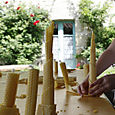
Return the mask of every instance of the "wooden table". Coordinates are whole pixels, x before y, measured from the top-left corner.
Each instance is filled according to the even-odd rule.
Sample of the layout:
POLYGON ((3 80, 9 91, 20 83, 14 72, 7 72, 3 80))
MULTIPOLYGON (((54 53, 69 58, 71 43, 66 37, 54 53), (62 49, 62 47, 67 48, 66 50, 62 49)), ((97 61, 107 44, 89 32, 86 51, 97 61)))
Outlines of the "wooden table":
MULTIPOLYGON (((66 93, 65 87, 64 89, 55 89, 55 104, 57 105, 56 107, 57 115, 115 115, 115 111, 112 106, 106 98, 98 97, 84 97, 82 98, 79 96, 74 95, 70 93, 66 93)), ((42 89, 42 85, 39 85, 38 94, 39 95, 38 98, 38 103, 41 103, 41 97, 42 89)))
POLYGON ((99 97, 86 97, 86 96, 82 98, 80 96, 76 96, 69 93, 66 93, 65 89, 58 89, 60 90, 55 90, 55 102, 57 105, 57 112, 58 114, 56 115, 115 115, 115 111, 112 106, 107 100, 107 99, 99 97))

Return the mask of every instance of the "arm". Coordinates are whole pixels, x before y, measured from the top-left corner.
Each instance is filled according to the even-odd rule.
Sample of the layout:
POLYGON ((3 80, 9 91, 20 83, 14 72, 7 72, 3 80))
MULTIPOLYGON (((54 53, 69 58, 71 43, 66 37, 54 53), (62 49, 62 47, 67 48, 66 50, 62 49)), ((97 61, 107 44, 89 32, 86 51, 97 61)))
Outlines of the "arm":
POLYGON ((89 93, 93 96, 100 96, 102 93, 107 92, 110 90, 115 89, 115 74, 109 74, 111 75, 106 75, 101 78, 97 80, 93 83, 90 85, 90 88, 89 93))
POLYGON ((110 66, 114 63, 115 63, 115 38, 112 43, 110 45, 103 53, 99 58, 96 64, 97 72, 97 76, 98 76, 103 72, 110 66))
MULTIPOLYGON (((106 75, 103 77, 97 80, 93 83, 90 85, 90 89, 89 93, 93 96, 98 96, 102 94, 102 93, 107 91, 110 90, 114 89, 115 87, 115 74, 109 74, 111 75, 106 75)), ((97 76, 99 75, 114 63, 115 63, 115 39, 114 39, 110 46, 106 49, 108 50, 105 50, 103 54, 101 55, 96 64, 97 72, 97 76)))
MULTIPOLYGON (((104 71, 111 65, 115 62, 115 38, 112 43, 110 45, 103 53, 99 58, 97 62, 96 62, 97 76, 99 75, 104 71)), ((89 84, 88 80, 89 74, 87 77, 83 82, 83 83, 78 86, 77 90, 80 95, 88 94, 89 84)), ((97 89, 95 89, 91 91, 92 94, 94 91, 95 90, 97 89)), ((94 87, 94 85, 91 85, 91 87, 94 87)))

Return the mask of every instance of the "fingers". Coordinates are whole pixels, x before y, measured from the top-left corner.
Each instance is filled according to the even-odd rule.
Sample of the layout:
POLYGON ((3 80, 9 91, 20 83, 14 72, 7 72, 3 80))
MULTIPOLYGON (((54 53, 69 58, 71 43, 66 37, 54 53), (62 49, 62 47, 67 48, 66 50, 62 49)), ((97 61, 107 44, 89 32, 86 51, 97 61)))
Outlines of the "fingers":
POLYGON ((104 86, 100 87, 98 89, 91 92, 90 91, 90 95, 94 96, 98 96, 102 94, 104 92, 105 88, 104 86))
POLYGON ((91 94, 89 95, 95 96, 99 96, 104 92, 113 88, 110 87, 112 87, 111 84, 114 84, 115 76, 113 79, 113 76, 105 76, 97 80, 93 83, 92 83, 89 88, 89 84, 89 83, 87 79, 80 85, 79 85, 77 89, 78 92, 82 97, 85 93, 87 96, 88 92, 88 88, 90 89, 89 93, 91 94))
POLYGON ((80 84, 77 88, 77 92, 82 96, 83 95, 81 89, 80 84))
POLYGON ((89 93, 91 94, 97 90, 98 90, 100 86, 98 85, 95 86, 89 89, 89 93))
POLYGON ((98 96, 102 94, 106 89, 106 86, 103 78, 101 78, 95 81, 95 82, 90 85, 90 92, 89 90, 90 95, 94 96, 98 96))
POLYGON ((87 83, 82 83, 82 84, 78 86, 77 91, 81 96, 89 94, 88 93, 89 84, 87 83))
POLYGON ((88 77, 87 77, 82 84, 81 84, 77 87, 77 91, 81 96, 86 95, 88 94, 89 84, 88 77))
POLYGON ((82 84, 81 86, 81 90, 82 94, 86 94, 87 91, 86 90, 82 84))
POLYGON ((95 81, 95 82, 90 85, 90 89, 91 88, 97 85, 98 84, 102 84, 103 80, 102 78, 95 81))

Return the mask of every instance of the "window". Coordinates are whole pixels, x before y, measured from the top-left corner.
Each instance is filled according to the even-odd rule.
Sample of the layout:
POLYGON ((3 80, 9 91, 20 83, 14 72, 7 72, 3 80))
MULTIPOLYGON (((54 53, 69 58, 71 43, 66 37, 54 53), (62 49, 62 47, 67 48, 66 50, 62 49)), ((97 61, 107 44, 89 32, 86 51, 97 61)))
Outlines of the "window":
POLYGON ((65 23, 64 22, 63 27, 64 34, 72 35, 73 33, 73 24, 71 23, 65 23))
POLYGON ((58 35, 58 24, 54 24, 54 35, 58 35))

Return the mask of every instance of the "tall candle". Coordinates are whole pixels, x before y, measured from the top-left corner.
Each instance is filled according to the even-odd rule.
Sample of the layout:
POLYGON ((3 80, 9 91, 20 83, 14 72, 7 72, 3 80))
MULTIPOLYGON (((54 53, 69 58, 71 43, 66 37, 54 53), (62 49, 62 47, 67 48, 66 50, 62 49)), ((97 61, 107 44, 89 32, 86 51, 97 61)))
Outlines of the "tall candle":
POLYGON ((52 21, 52 23, 46 30, 46 37, 45 50, 46 58, 44 66, 44 70, 43 85, 42 100, 42 104, 47 105, 53 105, 54 103, 54 86, 53 71, 53 56, 52 51, 53 35, 54 24, 52 21))
POLYGON ((84 77, 86 77, 88 75, 89 71, 89 64, 85 64, 83 65, 84 73, 84 77))
POLYGON ((92 84, 96 79, 96 57, 95 44, 95 36, 93 32, 92 33, 91 43, 90 56, 90 69, 89 67, 90 72, 89 75, 90 75, 89 79, 92 84))
POLYGON ((34 69, 30 69, 29 72, 28 80, 27 93, 26 103, 25 110, 25 115, 35 115, 36 107, 37 96, 38 86, 39 72, 39 70, 34 69))
POLYGON ((67 71, 66 66, 64 62, 61 62, 60 65, 61 69, 64 79, 66 90, 70 89, 69 88, 69 80, 67 71))
POLYGON ((19 74, 15 73, 8 73, 7 78, 7 83, 5 93, 3 105, 7 107, 13 107, 15 103, 16 96, 18 83, 19 78, 19 74))

